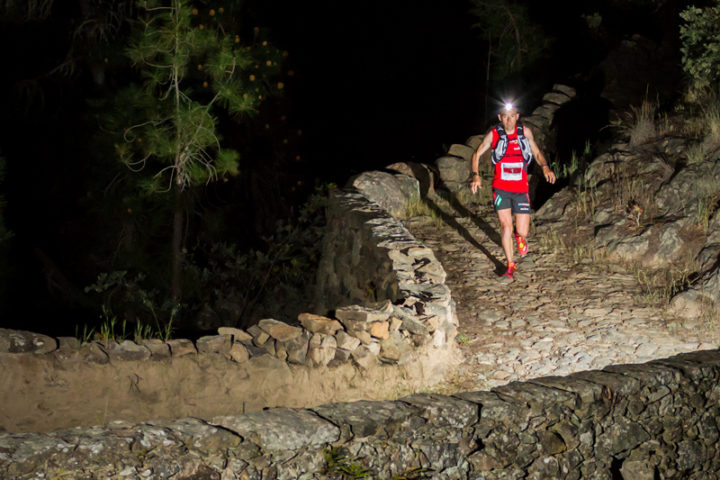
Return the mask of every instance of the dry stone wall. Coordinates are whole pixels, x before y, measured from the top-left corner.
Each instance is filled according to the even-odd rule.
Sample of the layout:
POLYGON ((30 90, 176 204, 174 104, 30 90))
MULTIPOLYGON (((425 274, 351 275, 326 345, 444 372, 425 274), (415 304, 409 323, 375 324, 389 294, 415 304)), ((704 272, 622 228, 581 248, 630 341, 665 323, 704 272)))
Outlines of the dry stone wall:
POLYGON ((431 250, 416 240, 389 212, 400 213, 419 192, 418 181, 408 175, 367 172, 356 179, 356 187, 337 193, 330 201, 327 232, 318 278, 317 313, 301 313, 295 326, 268 318, 245 330, 222 326, 217 334, 196 339, 85 342, 70 337, 54 338, 35 333, 0 329, 0 431, 45 431, 77 425, 91 425, 117 419, 134 421, 183 416, 209 417, 220 414, 242 413, 278 406, 297 407, 353 399, 395 398, 402 392, 418 391, 440 382, 459 359, 454 340, 458 324, 449 288, 444 284, 445 272, 431 250), (73 408, 79 398, 84 408, 73 408))
POLYGON ((0 433, 0 477, 18 479, 63 478, 86 479, 302 479, 361 478, 344 476, 342 472, 366 472, 365 478, 502 479, 708 479, 720 476, 720 350, 684 354, 639 365, 623 365, 561 377, 540 378, 526 383, 513 383, 488 391, 463 393, 452 396, 416 394, 393 401, 338 403, 306 409, 279 408, 238 416, 219 416, 206 421, 191 418, 135 424, 116 422, 104 427, 65 430, 48 434, 0 433))

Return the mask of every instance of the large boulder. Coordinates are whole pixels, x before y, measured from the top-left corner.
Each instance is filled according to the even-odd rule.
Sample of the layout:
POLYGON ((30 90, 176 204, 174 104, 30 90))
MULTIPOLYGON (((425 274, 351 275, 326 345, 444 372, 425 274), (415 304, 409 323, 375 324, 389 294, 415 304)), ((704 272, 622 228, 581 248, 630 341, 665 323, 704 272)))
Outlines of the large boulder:
POLYGON ((392 216, 403 216, 407 211, 410 202, 420 198, 419 182, 415 179, 403 174, 394 175, 389 173, 378 171, 367 171, 353 178, 349 181, 350 186, 354 187, 370 200, 381 206, 384 209, 392 216))
POLYGON ((440 179, 444 187, 453 192, 456 192, 467 186, 470 178, 470 161, 456 156, 447 155, 436 159, 435 164, 439 172, 440 179))
POLYGON ((412 162, 399 162, 387 166, 386 170, 399 173, 416 179, 419 184, 419 188, 421 196, 426 196, 434 192, 435 184, 438 175, 439 174, 428 165, 412 162))
POLYGON ((700 280, 690 289, 675 296, 671 302, 671 308, 673 312, 682 317, 689 319, 696 319, 712 313, 720 307, 720 266, 717 266, 702 276, 700 280))
POLYGON ((45 335, 26 331, 16 330, 12 330, 0 328, 0 353, 31 353, 42 354, 54 351, 57 347, 58 343, 56 339, 45 335))

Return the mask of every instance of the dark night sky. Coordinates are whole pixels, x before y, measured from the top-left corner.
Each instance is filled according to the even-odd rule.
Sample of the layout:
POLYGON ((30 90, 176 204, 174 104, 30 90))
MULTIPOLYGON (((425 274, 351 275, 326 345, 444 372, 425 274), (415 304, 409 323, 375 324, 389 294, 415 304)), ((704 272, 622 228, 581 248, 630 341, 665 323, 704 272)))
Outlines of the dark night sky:
MULTIPOLYGON (((478 30, 471 27, 478 19, 470 13, 471 3, 467 0, 374 0, 349 4, 327 0, 304 2, 269 0, 261 3, 262 8, 250 9, 255 21, 270 28, 274 42, 291 52, 290 62, 298 74, 290 91, 291 102, 309 135, 305 144, 309 161, 340 181, 349 174, 407 159, 431 163, 452 143, 461 143, 470 135, 484 132, 493 116, 483 116, 486 48, 478 30)), ((646 12, 621 12, 604 17, 603 38, 592 37, 580 14, 595 11, 588 3, 548 0, 543 2, 525 2, 546 33, 555 37, 548 59, 521 78, 515 78, 507 89, 489 91, 494 99, 508 94, 523 98, 525 111, 530 111, 554 82, 576 82, 573 78, 587 74, 603 57, 607 50, 629 34, 640 33, 656 37, 677 36, 677 25, 673 17, 668 28, 665 20, 654 18, 646 12)), ((665 9, 676 10, 679 2, 667 1, 665 9)))
MULTIPOLYGON (((310 159, 331 167, 339 175, 411 159, 428 161, 441 152, 443 143, 463 141, 478 113, 477 107, 482 95, 482 50, 471 27, 473 21, 466 2, 406 1, 390 2, 359 2, 348 8, 345 4, 329 1, 303 2, 276 2, 283 15, 271 18, 258 18, 259 22, 267 21, 278 43, 291 52, 290 60, 297 73, 291 100, 299 115, 305 119, 310 159)), ((273 6, 267 12, 277 11, 273 6)))

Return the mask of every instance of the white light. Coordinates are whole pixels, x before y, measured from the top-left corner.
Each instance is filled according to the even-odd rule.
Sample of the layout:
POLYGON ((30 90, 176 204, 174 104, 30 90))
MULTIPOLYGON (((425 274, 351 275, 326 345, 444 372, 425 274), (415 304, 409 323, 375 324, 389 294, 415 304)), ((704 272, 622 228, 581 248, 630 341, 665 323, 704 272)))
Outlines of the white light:
POLYGON ((507 111, 512 111, 514 108, 514 106, 512 102, 506 102, 504 106, 504 110, 507 111))

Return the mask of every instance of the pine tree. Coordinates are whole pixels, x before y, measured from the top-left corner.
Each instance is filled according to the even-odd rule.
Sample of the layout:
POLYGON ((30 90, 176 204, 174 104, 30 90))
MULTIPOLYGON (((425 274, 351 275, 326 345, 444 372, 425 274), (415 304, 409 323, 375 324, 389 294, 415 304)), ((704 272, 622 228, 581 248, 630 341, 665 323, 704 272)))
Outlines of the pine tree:
MULTIPOLYGON (((239 116, 254 113, 269 88, 255 67, 257 63, 250 49, 241 45, 239 36, 226 32, 222 22, 215 19, 223 14, 223 8, 200 11, 187 0, 147 0, 141 4, 144 11, 135 28, 127 54, 144 81, 142 86, 132 85, 119 95, 124 103, 124 118, 129 121, 122 131, 122 137, 116 144, 116 151, 123 163, 131 170, 142 176, 140 184, 144 194, 170 196, 174 204, 171 250, 172 259, 170 293, 173 301, 179 301, 181 292, 181 272, 183 257, 183 234, 187 227, 183 198, 187 190, 238 172, 239 153, 235 150, 223 148, 217 129, 218 113, 239 116)), ((277 62, 269 59, 264 74, 270 74, 277 69, 277 62)))

